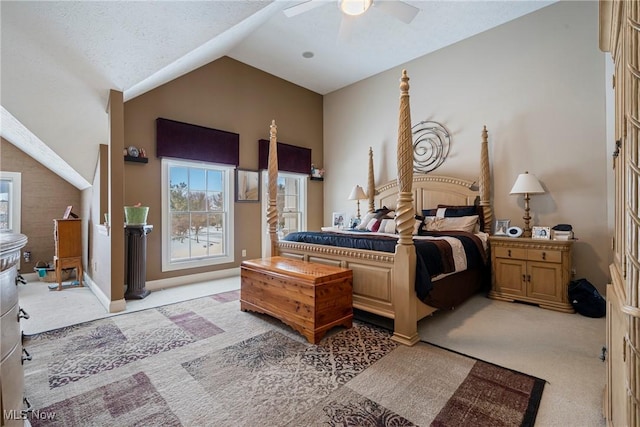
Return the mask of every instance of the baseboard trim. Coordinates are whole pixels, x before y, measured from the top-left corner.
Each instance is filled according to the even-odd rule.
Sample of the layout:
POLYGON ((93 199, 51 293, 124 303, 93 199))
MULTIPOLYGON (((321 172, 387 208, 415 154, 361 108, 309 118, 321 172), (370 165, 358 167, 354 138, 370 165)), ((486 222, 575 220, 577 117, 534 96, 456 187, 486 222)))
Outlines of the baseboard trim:
POLYGON ((114 313, 124 311, 126 308, 126 301, 123 299, 112 301, 106 296, 101 288, 86 274, 84 274, 84 285, 88 287, 96 297, 102 306, 106 309, 108 313, 114 313))
POLYGON ((155 291, 168 288, 191 284, 199 283, 223 278, 239 276, 240 274, 240 267, 201 273, 156 280, 146 282, 145 288, 150 291, 155 291))

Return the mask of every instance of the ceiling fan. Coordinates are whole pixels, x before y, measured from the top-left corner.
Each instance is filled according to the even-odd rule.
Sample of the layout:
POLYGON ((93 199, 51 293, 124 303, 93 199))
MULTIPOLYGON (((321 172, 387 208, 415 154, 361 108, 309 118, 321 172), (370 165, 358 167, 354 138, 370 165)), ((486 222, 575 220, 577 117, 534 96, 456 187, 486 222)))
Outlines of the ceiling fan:
MULTIPOLYGON (((410 23, 416 16, 420 9, 402 1, 385 1, 363 0, 336 0, 339 8, 347 17, 354 17, 365 13, 372 5, 380 9, 403 22, 410 23)), ((287 17, 292 17, 306 12, 323 5, 327 4, 327 0, 309 0, 282 10, 287 17)))

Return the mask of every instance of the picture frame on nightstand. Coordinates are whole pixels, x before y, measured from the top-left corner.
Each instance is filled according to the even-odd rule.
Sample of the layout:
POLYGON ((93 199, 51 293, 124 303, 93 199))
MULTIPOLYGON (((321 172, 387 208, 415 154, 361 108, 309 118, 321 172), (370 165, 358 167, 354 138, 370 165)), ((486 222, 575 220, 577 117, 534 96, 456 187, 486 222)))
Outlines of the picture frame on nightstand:
POLYGON ((342 229, 345 227, 345 214, 341 212, 333 212, 332 217, 332 227, 342 229))
POLYGON ((547 239, 547 240, 551 238, 551 231, 550 227, 546 226, 533 226, 532 229, 532 238, 543 239, 547 239))
POLYGON ((494 235, 499 236, 506 236, 507 234, 507 230, 509 229, 510 225, 510 220, 508 219, 499 219, 495 221, 495 230, 494 235))

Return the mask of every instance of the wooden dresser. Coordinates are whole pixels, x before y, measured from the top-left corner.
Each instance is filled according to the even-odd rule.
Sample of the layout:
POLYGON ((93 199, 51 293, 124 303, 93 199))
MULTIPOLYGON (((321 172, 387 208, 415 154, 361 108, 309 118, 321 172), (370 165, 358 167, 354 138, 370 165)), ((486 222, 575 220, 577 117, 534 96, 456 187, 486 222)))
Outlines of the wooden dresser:
POLYGON ((24 377, 22 364, 24 360, 30 360, 30 356, 22 349, 20 319, 29 317, 19 306, 18 300, 17 275, 17 265, 20 258, 21 248, 27 244, 27 237, 21 234, 0 233, 0 312, 1 316, 0 321, 1 338, 0 345, 1 360, 0 365, 0 409, 1 419, 0 426, 23 426, 26 415, 23 404, 24 396, 24 377))
POLYGON ((271 257, 244 261, 241 265, 241 291, 240 302, 242 311, 248 310, 267 314, 275 317, 304 335, 308 341, 314 344, 320 341, 327 331, 335 326, 341 325, 347 328, 352 326, 353 311, 352 306, 352 270, 282 257, 271 257))
POLYGON ((533 303, 545 308, 573 314, 574 310, 568 298, 568 287, 571 277, 572 255, 573 240, 566 241, 539 239, 490 236, 492 271, 492 286, 489 294, 490 298, 508 301, 520 301, 533 303))
POLYGON ((54 235, 55 247, 54 264, 58 285, 58 290, 62 290, 62 269, 71 268, 76 268, 76 278, 81 286, 83 274, 82 267, 82 224, 81 219, 54 219, 54 235))

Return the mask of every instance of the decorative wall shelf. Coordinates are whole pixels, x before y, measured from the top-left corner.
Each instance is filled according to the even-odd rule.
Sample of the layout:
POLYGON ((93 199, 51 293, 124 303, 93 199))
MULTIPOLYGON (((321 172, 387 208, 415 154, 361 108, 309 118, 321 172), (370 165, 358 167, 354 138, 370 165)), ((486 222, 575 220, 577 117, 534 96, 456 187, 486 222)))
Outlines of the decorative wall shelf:
POLYGON ((138 157, 128 156, 124 156, 124 160, 129 162, 148 163, 148 158, 146 157, 138 157))
POLYGON ((325 180, 321 177, 315 177, 311 176, 310 179, 310 180, 315 181, 322 181, 325 180))

